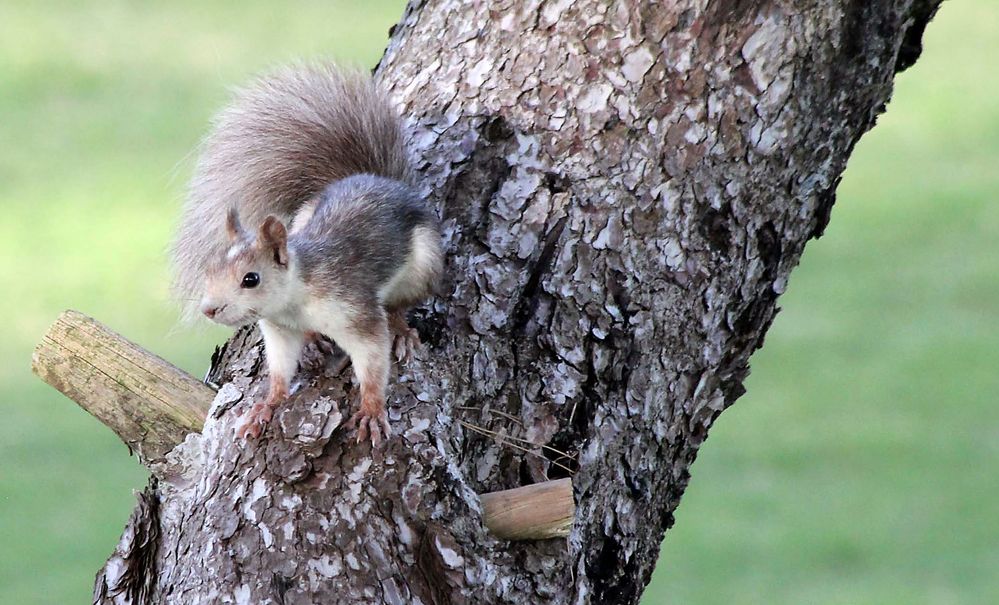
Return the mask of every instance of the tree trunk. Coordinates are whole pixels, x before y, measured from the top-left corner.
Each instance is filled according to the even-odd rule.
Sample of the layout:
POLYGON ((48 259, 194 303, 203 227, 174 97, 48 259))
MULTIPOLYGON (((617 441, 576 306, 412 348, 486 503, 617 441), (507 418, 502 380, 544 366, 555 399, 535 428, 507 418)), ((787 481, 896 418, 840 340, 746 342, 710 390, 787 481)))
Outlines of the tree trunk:
POLYGON ((259 440, 245 444, 233 438, 236 418, 265 389, 258 332, 244 329, 229 342, 212 372, 221 389, 201 434, 192 434, 159 463, 115 553, 97 578, 96 603, 635 603, 650 578, 663 537, 687 483, 689 469, 716 416, 742 394, 750 354, 759 347, 806 241, 823 233, 850 150, 889 100, 894 74, 917 59, 923 29, 940 0, 886 0, 659 2, 584 0, 469 2, 461 0, 411 1, 376 72, 411 121, 410 143, 425 190, 443 217, 448 277, 438 297, 410 315, 425 345, 392 382, 389 399, 394 438, 377 450, 356 442, 340 425, 355 404, 349 371, 302 368, 296 393, 259 440), (501 541, 484 530, 479 494, 571 475, 578 513, 568 539, 520 542, 501 541))

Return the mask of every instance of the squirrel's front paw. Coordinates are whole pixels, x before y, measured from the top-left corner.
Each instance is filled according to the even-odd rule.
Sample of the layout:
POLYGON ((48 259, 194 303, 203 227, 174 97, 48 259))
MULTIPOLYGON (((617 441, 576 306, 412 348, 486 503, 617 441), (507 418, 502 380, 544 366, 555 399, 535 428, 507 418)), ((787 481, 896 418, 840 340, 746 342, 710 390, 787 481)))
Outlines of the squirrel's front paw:
POLYGON ((375 446, 379 445, 383 438, 387 439, 391 435, 391 431, 384 402, 362 401, 361 409, 351 417, 346 426, 350 429, 357 428, 357 443, 367 440, 370 434, 371 443, 375 446))
POLYGON ((260 435, 263 429, 270 421, 272 417, 273 410, 272 406, 265 403, 257 403, 251 409, 247 411, 243 418, 241 423, 237 428, 237 435, 241 438, 245 440, 251 437, 256 438, 260 435))

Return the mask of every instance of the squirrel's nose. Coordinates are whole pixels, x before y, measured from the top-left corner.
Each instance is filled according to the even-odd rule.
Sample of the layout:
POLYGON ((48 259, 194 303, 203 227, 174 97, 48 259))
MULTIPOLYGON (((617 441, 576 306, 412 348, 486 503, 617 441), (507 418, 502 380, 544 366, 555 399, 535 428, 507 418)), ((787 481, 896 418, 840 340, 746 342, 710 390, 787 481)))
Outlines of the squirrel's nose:
POLYGON ((206 306, 202 308, 203 315, 212 320, 221 309, 221 307, 210 306, 206 306))

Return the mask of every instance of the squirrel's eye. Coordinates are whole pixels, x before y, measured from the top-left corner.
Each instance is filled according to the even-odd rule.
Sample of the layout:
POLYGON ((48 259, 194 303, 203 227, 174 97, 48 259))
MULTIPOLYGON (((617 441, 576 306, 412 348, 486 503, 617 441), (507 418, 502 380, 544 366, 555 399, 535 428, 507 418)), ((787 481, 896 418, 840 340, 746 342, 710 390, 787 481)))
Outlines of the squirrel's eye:
POLYGON ((249 272, 244 275, 241 284, 241 288, 255 288, 260 282, 260 277, 258 273, 254 272, 249 272))

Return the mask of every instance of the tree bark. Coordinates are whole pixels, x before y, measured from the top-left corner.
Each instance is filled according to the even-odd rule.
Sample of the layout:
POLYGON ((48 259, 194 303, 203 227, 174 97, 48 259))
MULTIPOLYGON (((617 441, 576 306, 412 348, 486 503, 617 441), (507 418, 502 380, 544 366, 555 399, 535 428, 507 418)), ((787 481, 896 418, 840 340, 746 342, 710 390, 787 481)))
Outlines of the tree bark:
POLYGON ((940 0, 846 0, 778 2, 501 1, 413 0, 407 8, 376 73, 411 121, 410 142, 425 191, 444 219, 448 278, 438 297, 410 315, 425 344, 411 363, 399 368, 389 394, 394 438, 378 449, 356 443, 339 425, 354 404, 348 372, 303 368, 294 395, 260 439, 244 444, 232 437, 236 418, 263 390, 261 343, 256 331, 242 330, 230 341, 213 373, 222 387, 202 433, 189 435, 158 468, 115 553, 98 576, 95 600, 102 603, 635 603, 650 578, 662 538, 689 479, 689 468, 717 415, 742 394, 750 355, 761 343, 807 240, 822 235, 849 152, 889 99, 894 73, 915 61, 922 32, 940 0), (564 477, 571 473, 578 512, 569 539, 508 543, 483 528, 479 494, 564 477))

